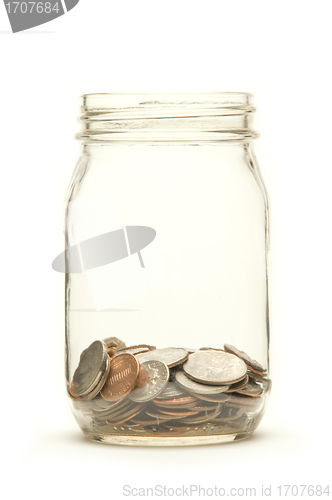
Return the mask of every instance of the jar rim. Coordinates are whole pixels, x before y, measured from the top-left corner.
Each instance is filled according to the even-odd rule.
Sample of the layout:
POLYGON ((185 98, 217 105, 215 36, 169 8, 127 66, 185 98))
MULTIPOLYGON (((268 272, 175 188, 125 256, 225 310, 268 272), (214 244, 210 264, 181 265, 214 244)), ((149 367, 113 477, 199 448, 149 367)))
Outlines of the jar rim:
POLYGON ((117 98, 119 103, 122 107, 126 103, 125 99, 127 99, 127 103, 131 104, 137 100, 141 104, 155 104, 164 102, 170 105, 185 104, 222 104, 227 105, 232 104, 234 105, 253 104, 254 96, 252 93, 244 92, 182 92, 178 93, 174 92, 154 92, 148 93, 135 92, 131 93, 89 93, 80 95, 82 106, 86 109, 92 108, 96 104, 98 100, 102 101, 106 103, 107 101, 115 107, 117 98), (154 100, 145 100, 149 97, 154 100))
POLYGON ((100 142, 120 140, 156 140, 202 140, 239 140, 256 138, 259 134, 253 130, 254 97, 252 93, 238 92, 211 92, 191 93, 94 93, 81 95, 81 112, 80 119, 83 129, 77 138, 87 141, 100 142))

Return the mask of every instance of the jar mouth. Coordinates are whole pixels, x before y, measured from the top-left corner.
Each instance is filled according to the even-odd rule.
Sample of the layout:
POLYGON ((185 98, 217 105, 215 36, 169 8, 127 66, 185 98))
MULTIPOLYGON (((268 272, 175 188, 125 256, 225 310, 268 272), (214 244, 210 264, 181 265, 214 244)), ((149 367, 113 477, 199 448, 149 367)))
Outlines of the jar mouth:
POLYGON ((148 94, 124 93, 85 94, 81 96, 80 119, 82 130, 76 137, 84 142, 133 141, 221 141, 248 140, 258 138, 258 133, 253 129, 254 97, 251 93, 231 92, 217 92, 215 93, 183 93, 179 94, 163 93, 148 94))

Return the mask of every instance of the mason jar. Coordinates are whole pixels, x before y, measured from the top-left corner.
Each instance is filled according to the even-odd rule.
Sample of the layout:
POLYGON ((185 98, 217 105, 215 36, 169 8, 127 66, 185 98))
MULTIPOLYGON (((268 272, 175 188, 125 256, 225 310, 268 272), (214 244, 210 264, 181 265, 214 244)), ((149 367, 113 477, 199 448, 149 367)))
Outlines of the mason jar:
POLYGON ((269 366, 270 317, 269 310, 269 200, 252 142, 259 136, 253 127, 254 97, 247 93, 212 93, 208 94, 88 94, 81 97, 80 133, 81 153, 67 192, 65 214, 65 251, 53 263, 54 269, 65 273, 66 383, 73 413, 84 434, 90 439, 110 443, 138 445, 190 445, 227 442, 249 437, 257 427, 263 415, 270 387, 269 366))

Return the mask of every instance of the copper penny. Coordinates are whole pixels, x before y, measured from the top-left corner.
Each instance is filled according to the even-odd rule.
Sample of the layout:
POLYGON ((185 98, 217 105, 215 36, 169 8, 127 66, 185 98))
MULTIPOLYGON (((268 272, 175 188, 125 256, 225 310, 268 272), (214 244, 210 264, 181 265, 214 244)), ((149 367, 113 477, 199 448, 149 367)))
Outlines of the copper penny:
POLYGON ((134 355, 127 353, 121 354, 111 359, 110 370, 105 384, 100 393, 103 398, 108 401, 115 401, 121 399, 129 393, 135 387, 139 373, 140 366, 138 361, 134 355))

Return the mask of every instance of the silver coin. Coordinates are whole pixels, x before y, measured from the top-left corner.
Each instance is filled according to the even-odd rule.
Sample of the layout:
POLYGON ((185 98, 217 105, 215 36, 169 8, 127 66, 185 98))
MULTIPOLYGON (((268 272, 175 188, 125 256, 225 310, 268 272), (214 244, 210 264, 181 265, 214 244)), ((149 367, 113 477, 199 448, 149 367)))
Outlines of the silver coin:
POLYGON ((216 394, 224 392, 230 387, 228 385, 216 386, 214 385, 212 386, 196 382, 185 375, 182 370, 175 373, 175 378, 178 383, 183 387, 190 391, 194 391, 199 394, 216 394))
POLYGON ((170 368, 179 364, 185 361, 188 357, 188 350, 181 348, 166 348, 162 349, 156 349, 145 353, 139 354, 135 357, 142 363, 146 362, 144 361, 156 360, 160 361, 164 363, 170 368))
POLYGON ((89 401, 96 397, 103 387, 107 379, 110 368, 110 360, 109 356, 107 356, 105 362, 105 366, 101 368, 101 373, 99 381, 97 383, 94 388, 89 393, 82 396, 85 400, 89 401))
POLYGON ((102 341, 96 340, 90 346, 81 353, 79 364, 73 376, 70 391, 73 395, 85 398, 94 391, 97 386, 99 386, 102 380, 107 377, 107 368, 109 368, 109 358, 107 350, 107 345, 102 341))
POLYGON ((152 400, 162 392, 168 383, 169 377, 169 371, 168 366, 164 363, 158 360, 150 360, 142 363, 144 367, 148 370, 148 379, 146 383, 141 387, 135 388, 130 392, 129 397, 132 400, 136 402, 144 402, 152 400))
POLYGON ((247 372, 247 367, 243 360, 232 354, 221 351, 216 351, 202 351, 191 354, 183 365, 183 369, 187 376, 196 381, 207 384, 216 385, 225 385, 236 382, 244 378, 247 372))

